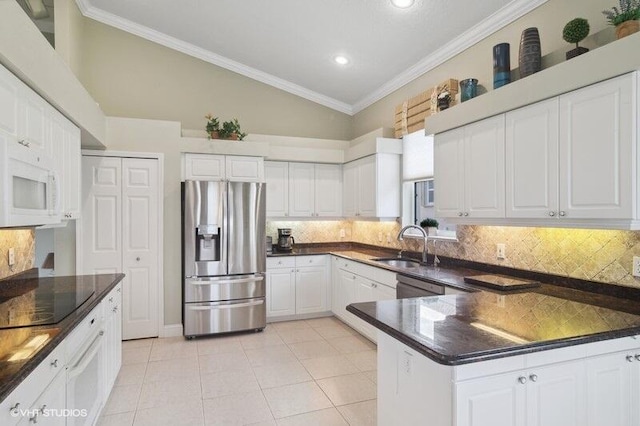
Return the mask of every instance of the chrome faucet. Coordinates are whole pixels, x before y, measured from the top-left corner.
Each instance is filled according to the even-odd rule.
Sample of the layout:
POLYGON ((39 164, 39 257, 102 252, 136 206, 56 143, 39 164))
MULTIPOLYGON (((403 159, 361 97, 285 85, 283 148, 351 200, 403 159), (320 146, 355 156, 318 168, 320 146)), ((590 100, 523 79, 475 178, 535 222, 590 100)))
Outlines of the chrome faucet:
POLYGON ((397 237, 397 241, 404 241, 404 233, 409 229, 416 229, 422 234, 423 238, 422 262, 426 264, 427 262, 427 234, 424 229, 418 226, 414 225, 409 225, 402 228, 399 233, 397 237))

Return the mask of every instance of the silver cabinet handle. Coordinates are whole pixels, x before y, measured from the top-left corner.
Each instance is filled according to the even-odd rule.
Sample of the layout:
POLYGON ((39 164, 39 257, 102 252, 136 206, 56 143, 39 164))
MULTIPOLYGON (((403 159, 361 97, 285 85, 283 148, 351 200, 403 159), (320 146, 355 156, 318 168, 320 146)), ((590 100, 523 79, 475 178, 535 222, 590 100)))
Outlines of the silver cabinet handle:
POLYGON ((566 214, 564 211, 560 211, 559 214, 559 216, 563 217, 567 215, 566 214))
POLYGON ((312 263, 314 261, 311 259, 310 258, 309 263, 312 263))
POLYGON ((39 412, 37 410, 34 415, 34 416, 29 418, 29 422, 32 423, 37 424, 38 422, 37 420, 39 412))
POLYGON ((636 360, 640 361, 640 354, 636 354, 635 357, 636 360))
POLYGON ((627 361, 629 362, 633 362, 634 357, 631 355, 627 355, 626 358, 627 361))
POLYGON ((16 412, 17 414, 17 411, 19 408, 21 404, 19 402, 9 408, 10 412, 16 412))
POLYGON ((28 147, 26 148, 30 147, 30 143, 26 141, 23 138, 22 140, 18 140, 18 143, 23 146, 28 147))
POLYGON ((463 213, 462 212, 458 212, 458 216, 461 217, 463 216, 463 213))
POLYGON ((98 336, 103 336, 104 334, 104 330, 101 330, 98 334, 100 335, 98 336))
POLYGON ((56 360, 51 361, 50 366, 54 367, 55 368, 59 367, 58 366, 58 359, 54 359, 56 360))
POLYGON ((554 217, 555 216, 555 212, 554 211, 550 211, 549 214, 550 217, 554 217))
POLYGON ((285 218, 287 215, 288 217, 288 213, 284 213, 285 218))
POLYGON ((525 384, 527 380, 527 378, 523 376, 521 376, 518 378, 518 382, 521 384, 525 384))
POLYGON ((265 277, 259 276, 257 277, 246 278, 240 279, 232 279, 210 280, 195 280, 193 281, 189 280, 189 284, 194 285, 204 285, 227 284, 231 284, 263 281, 265 277))
POLYGON ((43 415, 44 413, 44 412, 46 409, 47 405, 45 404, 44 403, 40 409, 40 411, 43 415))
POLYGON ((121 292, 121 288, 118 288, 117 291, 119 294, 121 292))
POLYGON ((109 302, 113 302, 113 297, 110 297, 109 300, 109 302))
POLYGON ((295 269, 291 269, 292 274, 294 271, 295 273, 295 269))
POLYGON ((140 257, 136 257, 136 261, 140 262, 139 261, 142 259, 140 257))
POLYGON ((278 261, 278 265, 282 265, 282 261, 278 261))
POLYGON ((112 310, 112 312, 116 313, 118 311, 118 307, 116 305, 112 310))
POLYGON ((464 214, 465 217, 469 216, 469 214, 470 213, 466 212, 464 214))
POLYGON ((539 377, 535 374, 531 374, 529 377, 529 378, 532 382, 536 382, 538 378, 539 377))
POLYGON ((188 307, 189 310, 194 310, 199 311, 219 309, 229 309, 255 306, 263 304, 264 302, 263 300, 259 300, 259 301, 243 303, 232 304, 220 305, 204 306, 200 306, 188 307))

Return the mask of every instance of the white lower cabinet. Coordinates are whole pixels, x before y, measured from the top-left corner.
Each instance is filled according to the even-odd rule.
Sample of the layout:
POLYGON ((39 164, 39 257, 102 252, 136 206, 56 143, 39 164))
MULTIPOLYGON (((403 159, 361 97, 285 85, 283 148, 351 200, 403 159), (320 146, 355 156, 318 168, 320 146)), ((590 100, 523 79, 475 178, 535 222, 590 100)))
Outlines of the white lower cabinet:
POLYGON ((66 426, 66 419, 63 414, 66 407, 66 395, 65 390, 66 382, 66 378, 64 374, 58 374, 52 382, 47 387, 43 393, 39 396, 37 400, 30 408, 27 415, 20 416, 21 419, 18 425, 30 425, 35 424, 49 426, 66 426))
POLYGON ((629 337, 456 366, 448 366, 437 363, 384 333, 378 332, 378 424, 421 425, 424 418, 430 418, 430 426, 635 426, 639 425, 640 375, 640 341, 629 337), (639 347, 623 352, 617 352, 621 346, 630 347, 639 347))
POLYGON ((105 342, 103 346, 104 356, 104 380, 105 402, 110 392, 114 385, 121 366, 122 357, 122 285, 120 282, 106 297, 103 302, 104 306, 104 322, 105 342))
POLYGON ((387 300, 396 298, 395 286, 396 282, 395 273, 383 269, 344 259, 334 256, 332 263, 332 275, 336 281, 333 286, 334 293, 332 311, 338 317, 371 340, 375 342, 377 338, 377 332, 374 327, 346 310, 346 306, 352 303, 387 300))
POLYGON ((330 311, 330 286, 328 268, 328 255, 316 255, 314 256, 301 256, 275 257, 267 259, 266 290, 267 318, 288 317, 299 315, 323 313, 330 311))

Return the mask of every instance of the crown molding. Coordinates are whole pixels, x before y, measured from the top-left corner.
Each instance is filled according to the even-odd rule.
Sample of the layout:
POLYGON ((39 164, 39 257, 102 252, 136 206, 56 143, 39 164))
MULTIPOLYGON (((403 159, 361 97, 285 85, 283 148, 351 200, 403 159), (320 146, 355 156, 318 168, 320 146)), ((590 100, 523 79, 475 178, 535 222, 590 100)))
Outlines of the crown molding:
POLYGON ((515 0, 471 28, 464 33, 414 65, 353 105, 338 100, 308 89, 296 84, 248 66, 194 45, 104 11, 91 5, 89 0, 76 0, 77 5, 84 16, 143 38, 158 44, 194 57, 303 98, 348 115, 354 115, 467 49, 521 17, 547 2, 549 0, 515 0))
POLYGON ((424 74, 440 65, 521 17, 547 2, 549 0, 516 0, 505 6, 484 20, 469 29, 460 36, 448 43, 391 80, 369 95, 357 102, 352 107, 354 115, 424 74))
POLYGON ((332 109, 353 116, 352 106, 348 104, 308 89, 296 84, 248 66, 194 45, 175 38, 147 27, 102 10, 91 5, 89 0, 76 0, 81 13, 86 17, 116 28, 169 48, 229 70, 244 76, 301 97, 332 109))

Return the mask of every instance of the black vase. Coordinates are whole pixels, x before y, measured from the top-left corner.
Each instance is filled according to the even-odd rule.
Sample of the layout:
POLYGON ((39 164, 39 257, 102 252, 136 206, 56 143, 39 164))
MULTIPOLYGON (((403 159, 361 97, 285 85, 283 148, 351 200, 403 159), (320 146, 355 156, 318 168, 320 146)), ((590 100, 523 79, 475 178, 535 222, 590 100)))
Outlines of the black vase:
POLYGON ((521 38, 519 54, 519 65, 520 77, 523 78, 535 73, 541 70, 541 49, 539 33, 537 28, 533 27, 534 28, 528 28, 523 31, 521 38))
POLYGON ((510 83, 511 79, 510 72, 510 47, 509 43, 501 43, 493 47, 493 61, 494 89, 496 89, 510 83))

